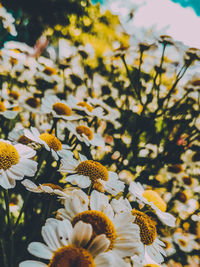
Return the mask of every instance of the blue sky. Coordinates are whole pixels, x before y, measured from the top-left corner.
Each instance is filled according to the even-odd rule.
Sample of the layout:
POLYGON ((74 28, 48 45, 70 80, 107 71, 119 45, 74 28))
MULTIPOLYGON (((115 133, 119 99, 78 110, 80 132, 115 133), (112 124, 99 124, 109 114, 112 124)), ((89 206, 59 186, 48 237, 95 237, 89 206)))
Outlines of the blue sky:
POLYGON ((200 0, 172 0, 173 2, 178 3, 183 7, 192 7, 197 15, 200 16, 200 0))

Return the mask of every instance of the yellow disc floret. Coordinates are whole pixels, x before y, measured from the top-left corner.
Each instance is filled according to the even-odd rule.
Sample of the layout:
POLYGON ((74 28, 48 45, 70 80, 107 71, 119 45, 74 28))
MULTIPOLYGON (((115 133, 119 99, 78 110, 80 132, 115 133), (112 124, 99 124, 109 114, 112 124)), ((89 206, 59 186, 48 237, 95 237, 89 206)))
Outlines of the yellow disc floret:
POLYGON ((20 93, 16 91, 10 91, 9 94, 9 96, 15 100, 19 99, 20 95, 20 93))
POLYGON ((187 246, 187 242, 183 239, 179 239, 178 242, 182 247, 186 247, 187 246))
POLYGON ((52 149, 57 152, 58 151, 62 149, 62 144, 59 139, 52 135, 48 133, 45 133, 41 134, 39 138, 45 142, 46 142, 47 145, 52 149))
POLYGON ((161 265, 153 264, 146 264, 148 265, 144 265, 144 267, 159 267, 161 265))
POLYGON ((6 111, 6 108, 3 102, 0 101, 0 112, 2 112, 6 111))
POLYGON ((71 114, 71 108, 66 105, 67 104, 61 103, 55 103, 52 107, 54 111, 55 111, 57 115, 61 115, 70 116, 71 114))
POLYGON ((157 232, 155 223, 149 216, 144 213, 134 209, 133 208, 132 213, 135 217, 135 219, 134 223, 138 225, 140 229, 140 234, 141 240, 144 245, 151 245, 154 241, 157 235, 157 232))
POLYGON ((93 139, 93 133, 90 129, 89 127, 82 125, 76 127, 76 132, 80 135, 82 136, 82 134, 86 135, 90 141, 91 140, 93 139))
POLYGON ((93 110, 93 107, 87 103, 83 101, 84 102, 80 102, 76 105, 83 107, 84 107, 90 112, 94 111, 93 110))
POLYGON ((81 175, 88 176, 93 183, 97 180, 100 179, 106 181, 108 180, 108 172, 106 168, 101 164, 98 162, 91 160, 88 160, 81 162, 76 168, 77 173, 81 175))
POLYGON ((153 202, 154 205, 162 211, 165 212, 167 208, 167 206, 163 199, 160 197, 158 193, 152 190, 145 190, 143 193, 143 197, 147 199, 147 201, 152 202, 153 202))
POLYGON ((113 248, 116 237, 116 231, 114 226, 112 222, 103 212, 94 210, 89 210, 80 213, 75 216, 72 221, 72 225, 74 226, 77 222, 81 221, 91 224, 93 229, 93 237, 95 237, 98 235, 105 234, 108 239, 109 239, 110 243, 109 249, 111 249, 113 248))
POLYGON ((168 171, 176 174, 180 173, 184 170, 183 169, 182 165, 176 164, 168 166, 168 171))
POLYGON ((36 108, 40 106, 40 99, 38 98, 32 97, 30 97, 26 99, 25 103, 31 107, 34 108, 36 108))
POLYGON ((12 166, 12 165, 16 165, 19 161, 19 154, 15 147, 12 145, 2 141, 0 141, 0 169, 6 170, 12 166))
POLYGON ((76 267, 74 266, 81 267, 95 267, 95 263, 93 258, 89 251, 81 247, 78 247, 74 245, 67 245, 69 246, 65 246, 57 250, 54 254, 48 265, 48 267, 76 267))

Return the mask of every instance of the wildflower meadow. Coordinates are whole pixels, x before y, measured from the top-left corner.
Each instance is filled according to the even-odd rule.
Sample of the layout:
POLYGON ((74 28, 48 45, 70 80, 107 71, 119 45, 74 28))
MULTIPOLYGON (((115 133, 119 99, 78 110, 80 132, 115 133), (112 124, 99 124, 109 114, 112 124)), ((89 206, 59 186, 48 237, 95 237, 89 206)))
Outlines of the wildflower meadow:
POLYGON ((99 3, 94 5, 89 1, 35 1, 35 5, 25 1, 17 4, 10 0, 0 3, 0 40, 1 44, 0 53, 0 266, 5 267, 139 267, 162 266, 166 267, 199 266, 200 234, 200 214, 199 209, 200 181, 200 50, 194 47, 189 47, 162 32, 150 31, 146 29, 136 31, 134 36, 127 34, 117 15, 112 14, 109 10, 103 12, 99 3))

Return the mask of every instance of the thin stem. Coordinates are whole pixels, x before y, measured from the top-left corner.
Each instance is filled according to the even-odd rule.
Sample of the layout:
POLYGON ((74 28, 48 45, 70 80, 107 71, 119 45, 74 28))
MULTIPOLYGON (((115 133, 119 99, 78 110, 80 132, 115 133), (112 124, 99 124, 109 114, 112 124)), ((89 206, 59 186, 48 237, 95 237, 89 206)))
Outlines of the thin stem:
POLYGON ((5 240, 1 239, 0 242, 2 248, 3 262, 5 267, 9 267, 7 258, 6 253, 5 244, 5 240))
MULTIPOLYGON (((25 209, 28 202, 29 198, 31 194, 31 192, 28 192, 26 196, 22 207, 19 214, 16 222, 13 229, 15 231, 18 225, 23 212, 24 212, 24 208, 25 209)), ((35 180, 34 178, 35 182, 38 178, 40 170, 42 166, 42 164, 44 160, 44 156, 46 155, 46 151, 44 150, 42 150, 41 153, 38 164, 38 168, 36 173, 35 176, 35 180)))
POLYGON ((89 197, 92 187, 92 182, 88 189, 88 192, 87 193, 89 197))
POLYGON ((11 220, 10 219, 9 204, 9 200, 8 191, 4 189, 3 191, 4 195, 4 199, 6 208, 6 213, 9 229, 11 233, 12 231, 11 220))
POLYGON ((131 75, 125 60, 125 55, 122 55, 121 57, 124 65, 129 79, 133 89, 134 89, 134 94, 136 98, 138 98, 137 93, 133 85, 133 83, 131 75))
POLYGON ((23 213, 25 208, 26 208, 27 203, 30 196, 31 192, 28 192, 25 199, 22 207, 19 214, 16 222, 13 228, 15 234, 15 231, 18 225, 21 218, 22 214, 23 213))
POLYGON ((10 255, 11 253, 10 258, 10 267, 14 266, 13 265, 13 248, 14 250, 13 243, 13 238, 12 223, 10 217, 9 203, 9 199, 8 190, 3 189, 5 190, 3 190, 4 196, 4 197, 6 208, 6 214, 8 222, 8 225, 10 237, 10 255))

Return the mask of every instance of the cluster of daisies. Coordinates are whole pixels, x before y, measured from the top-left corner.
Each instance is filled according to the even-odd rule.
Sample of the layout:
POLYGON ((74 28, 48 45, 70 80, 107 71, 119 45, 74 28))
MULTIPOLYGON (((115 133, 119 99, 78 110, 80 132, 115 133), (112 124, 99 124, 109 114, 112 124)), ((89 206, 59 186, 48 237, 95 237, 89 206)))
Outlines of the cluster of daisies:
MULTIPOLYGON (((169 36, 162 36, 159 42, 172 48, 163 59, 172 65, 166 73, 161 64, 153 84, 161 87, 159 93, 155 93, 150 79, 143 80, 142 84, 146 90, 141 91, 141 96, 126 95, 130 82, 125 73, 118 75, 116 68, 124 69, 123 60, 117 60, 117 53, 123 58, 124 49, 130 55, 129 61, 139 68, 144 73, 149 73, 153 77, 151 65, 159 66, 160 59, 152 44, 138 43, 135 52, 119 46, 112 55, 112 79, 96 72, 90 77, 84 68, 80 52, 86 51, 91 60, 94 51, 90 45, 86 47, 74 47, 69 41, 63 40, 59 43, 59 56, 53 46, 48 46, 48 40, 43 35, 33 48, 25 44, 13 41, 5 43, 0 52, 0 69, 1 81, 0 102, 0 196, 10 195, 9 203, 2 203, 3 210, 12 213, 11 220, 7 219, 8 225, 14 221, 14 227, 26 225, 26 218, 23 214, 30 195, 40 203, 44 200, 37 195, 44 192, 49 198, 56 199, 58 208, 49 213, 42 228, 40 238, 40 231, 28 246, 29 257, 24 250, 19 262, 20 267, 46 266, 51 267, 70 267, 74 266, 87 267, 105 267, 124 266, 131 267, 166 266, 166 257, 175 259, 177 251, 195 254, 199 249, 198 237, 199 233, 199 176, 200 160, 198 139, 194 142, 195 150, 187 148, 182 155, 183 164, 164 165, 153 178, 161 184, 159 188, 139 183, 139 178, 144 168, 138 164, 132 174, 125 169, 130 157, 122 158, 123 151, 116 151, 116 147, 122 140, 128 150, 131 145, 131 137, 126 128, 121 136, 123 126, 120 112, 128 111, 137 114, 136 118, 142 114, 150 117, 159 107, 159 97, 167 97, 176 71, 180 64, 181 56, 176 59, 170 57, 178 47, 169 36), (112 166, 105 161, 108 152, 112 154, 112 166), (23 195, 12 193, 15 189, 23 190, 23 195), (165 187, 169 181, 171 185, 171 192, 167 191, 165 187), (142 54, 140 62, 138 60, 138 45, 142 54), (114 83, 115 75, 120 78, 114 83), (43 49, 48 57, 42 55, 43 49), (148 60, 143 63, 142 56, 148 60)), ((193 64, 188 83, 184 82, 178 91, 174 91, 166 106, 167 110, 186 98, 182 97, 190 93, 196 112, 199 107, 199 80, 196 65, 193 64)), ((155 159, 163 150, 162 143, 155 145, 142 138, 138 138, 139 157, 155 159)), ((196 59, 198 50, 188 49, 186 55, 185 62, 196 59)), ((193 125, 200 130, 198 113, 193 125)), ((6 12, 0 5, 0 16, 6 12)), ((174 261, 169 260, 169 266, 173 266, 174 261)), ((15 231, 9 239, 15 238, 15 231)), ((158 118, 157 124, 162 126, 158 118)), ((186 114, 190 120, 191 114, 186 114)), ((13 244, 18 245, 16 239, 13 244)))
POLYGON ((88 159, 83 155, 79 153, 79 159, 75 159, 74 154, 69 146, 63 145, 59 139, 51 134, 47 133, 40 134, 38 130, 32 127, 30 130, 24 128, 23 135, 18 136, 18 142, 26 143, 26 145, 1 139, 0 148, 0 163, 1 171, 0 178, 1 186, 6 189, 13 188, 17 180, 21 180, 26 176, 37 178, 38 164, 36 158, 37 147, 31 148, 29 144, 38 144, 51 153, 53 158, 61 162, 58 171, 64 174, 68 174, 65 179, 70 186, 64 189, 54 184, 50 183, 36 185, 36 183, 28 179, 24 179, 22 183, 30 192, 55 194, 62 199, 63 207, 57 210, 55 218, 48 218, 42 229, 42 236, 46 244, 39 242, 33 242, 29 244, 28 250, 32 255, 50 261, 47 264, 40 261, 32 260, 22 261, 19 266, 122 266, 144 266, 150 264, 160 264, 164 261, 165 251, 165 243, 160 240, 157 230, 157 222, 163 223, 171 227, 175 227, 175 218, 167 212, 167 206, 163 199, 154 190, 145 190, 140 183, 132 182, 129 187, 129 193, 127 198, 122 196, 125 186, 116 173, 107 170, 107 168, 100 163, 96 161, 88 159), (152 211, 153 216, 148 215, 146 207, 152 211), (139 208, 134 208, 136 202, 139 208))
MULTIPOLYGON (((16 181, 21 180, 26 190, 35 193, 45 193, 58 196, 62 203, 63 207, 57 210, 54 218, 48 218, 41 232, 45 244, 40 242, 33 242, 29 244, 28 251, 37 258, 44 259, 44 262, 35 260, 28 260, 21 262, 19 266, 96 266, 144 266, 150 264, 161 264, 166 256, 165 243, 161 241, 157 230, 159 225, 163 223, 170 227, 175 227, 175 218, 167 212, 167 206, 163 199, 154 190, 145 190, 140 184, 132 182, 128 188, 128 193, 124 195, 125 183, 120 180, 116 172, 110 171, 98 161, 91 159, 76 151, 81 148, 100 146, 101 148, 105 147, 105 141, 101 135, 92 131, 92 120, 97 122, 99 118, 104 119, 104 110, 101 106, 95 107, 92 102, 77 101, 75 97, 69 96, 67 100, 60 99, 55 95, 51 94, 43 97, 39 106, 39 100, 32 95, 25 102, 22 113, 29 113, 29 122, 34 121, 35 126, 40 124, 39 128, 17 122, 14 128, 8 135, 7 139, 0 139, 0 185, 5 189, 10 189, 16 187, 16 181), (40 173, 42 155, 52 157, 58 164, 58 171, 65 180, 65 188, 49 182, 38 184, 37 180, 40 173), (51 121, 46 125, 40 121, 51 121), (24 177, 32 177, 30 180, 24 177), (82 120, 88 118, 87 122, 82 120), (68 138, 66 143, 66 134, 68 138), (149 215, 148 210, 152 212, 149 215)), ((1 119, 4 124, 11 119, 5 118, 1 113, 1 119)), ((13 101, 13 105, 17 105, 17 102, 13 101)))

